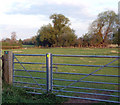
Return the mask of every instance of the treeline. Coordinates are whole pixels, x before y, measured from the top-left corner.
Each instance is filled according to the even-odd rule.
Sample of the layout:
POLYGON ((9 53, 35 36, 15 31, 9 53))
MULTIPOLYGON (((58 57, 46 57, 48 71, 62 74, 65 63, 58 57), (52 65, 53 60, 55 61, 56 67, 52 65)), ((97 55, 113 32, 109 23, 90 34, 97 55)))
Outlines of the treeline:
POLYGON ((99 14, 98 15, 96 19, 90 25, 87 33, 78 38, 76 34, 75 35, 75 30, 70 27, 70 21, 68 18, 61 14, 54 14, 50 16, 51 21, 52 19, 52 24, 45 25, 41 27, 38 31, 36 36, 32 37, 31 39, 27 39, 23 41, 23 44, 33 44, 37 46, 50 47, 68 47, 72 46, 77 47, 92 47, 90 46, 97 47, 104 47, 108 45, 109 44, 116 44, 120 45, 120 39, 118 35, 119 23, 118 19, 118 15, 113 11, 106 11, 99 14))
MULTIPOLYGON (((99 14, 98 15, 96 19, 91 23, 88 29, 88 32, 81 36, 82 37, 77 37, 76 33, 75 35, 75 30, 70 27, 71 24, 69 19, 63 15, 61 14, 54 14, 49 17, 51 19, 52 23, 48 23, 47 25, 44 25, 38 30, 36 35, 31 38, 23 40, 15 41, 14 39, 16 38, 12 37, 14 38, 11 37, 11 41, 10 39, 5 39, 8 41, 2 41, 4 42, 13 41, 17 43, 15 44, 32 45, 43 47, 72 47, 70 46, 77 47, 105 47, 109 44, 118 44, 119 47, 120 45, 120 36, 118 33, 119 28, 119 24, 118 15, 113 11, 106 11, 99 14)), ((16 36, 14 35, 13 35, 11 36, 16 36)))
POLYGON ((37 33, 36 40, 37 38, 37 43, 38 47, 39 45, 41 46, 56 47, 60 47, 73 46, 75 45, 75 41, 77 38, 76 34, 75 36, 75 32, 74 30, 70 28, 70 20, 68 18, 61 14, 54 14, 50 16, 51 21, 52 19, 52 24, 49 23, 48 25, 45 25, 40 28, 37 33))
POLYGON ((22 46, 22 40, 21 39, 17 40, 16 37, 17 37, 16 32, 12 32, 11 34, 11 38, 2 39, 1 43, 2 41, 2 49, 12 49, 21 48, 22 46))

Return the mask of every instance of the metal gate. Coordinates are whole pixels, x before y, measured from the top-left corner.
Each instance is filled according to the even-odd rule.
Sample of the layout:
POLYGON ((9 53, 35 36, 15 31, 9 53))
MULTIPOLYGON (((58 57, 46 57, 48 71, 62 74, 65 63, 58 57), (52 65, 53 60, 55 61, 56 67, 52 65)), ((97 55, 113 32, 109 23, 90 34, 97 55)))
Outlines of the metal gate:
POLYGON ((51 92, 57 96, 64 97, 82 99, 96 101, 107 102, 120 103, 119 100, 120 97, 119 94, 120 93, 119 86, 120 85, 119 80, 120 75, 116 72, 120 66, 116 65, 111 65, 120 58, 120 56, 111 56, 91 55, 59 55, 47 53, 48 54, 13 54, 13 82, 14 86, 24 88, 26 88, 27 92, 33 94, 41 94, 46 92, 47 93, 51 92), (73 58, 77 58, 75 61, 83 60, 78 58, 87 58, 91 59, 92 58, 95 60, 103 59, 103 63, 105 59, 112 59, 107 61, 109 62, 103 65, 76 64, 73 62, 73 64, 65 63, 59 63, 64 61, 59 61, 59 58, 62 58, 60 57, 69 59, 74 60, 73 58), (24 57, 29 57, 33 56, 40 57, 44 57, 44 61, 46 62, 22 62, 19 60, 21 56, 24 57), (31 70, 27 69, 25 65, 42 65, 40 70, 31 70), (89 71, 83 67, 93 68, 89 70, 91 72, 83 73, 74 71, 74 68, 76 68, 80 71, 79 69, 81 68, 86 70, 89 71), (106 72, 106 74, 99 74, 100 71, 101 73, 103 69, 104 69, 108 68, 107 71, 108 72, 104 71, 103 72, 106 72), (23 76, 22 73, 23 75, 25 71, 28 75, 23 76), (18 78, 23 78, 23 81, 18 81, 21 80, 16 78, 18 78), (32 82, 24 82, 24 80, 27 81, 34 81, 32 82), (35 74, 40 74, 36 77, 35 78, 35 74), (21 65, 22 69, 18 69, 19 67, 21 65), (66 66, 65 70, 62 69, 66 66), (45 75, 45 77, 44 78, 41 76, 45 75), (111 74, 112 70, 113 71, 112 76, 111 74), (43 70, 45 67, 45 71, 43 70), (58 63, 55 62, 58 61, 58 63), (117 74, 115 75, 113 75, 113 74, 117 74), (14 66, 17 65, 16 67, 14 66), (69 67, 68 69, 66 68, 69 67), (19 72, 21 73, 16 73, 19 72), (20 74, 22 75, 17 75, 20 74), (88 78, 91 77, 90 79, 88 78), (30 79, 32 80, 27 80, 30 79))
POLYGON ((44 57, 45 60, 46 58, 45 59, 46 55, 44 54, 13 54, 13 84, 14 86, 28 89, 28 94, 30 90, 31 91, 35 91, 35 89, 37 90, 41 90, 40 92, 41 94, 45 92, 46 92, 46 80, 47 76, 43 78, 44 77, 40 77, 41 72, 44 75, 46 75, 46 71, 36 70, 31 70, 26 68, 26 64, 27 66, 30 65, 28 66, 33 65, 44 65, 43 67, 45 67, 48 62, 44 63, 46 62, 22 62, 19 60, 22 56, 24 60, 26 56, 28 58, 33 57, 31 58, 36 57, 37 57, 38 60, 38 57, 44 57), (40 83, 39 80, 44 80, 44 82, 40 83), (40 74, 37 77, 33 75, 38 74, 40 74), (22 78, 24 79, 19 79, 22 78), (23 81, 18 81, 21 80, 23 81), (24 74, 26 75, 23 75, 24 74), (28 81, 30 82, 27 82, 28 81))

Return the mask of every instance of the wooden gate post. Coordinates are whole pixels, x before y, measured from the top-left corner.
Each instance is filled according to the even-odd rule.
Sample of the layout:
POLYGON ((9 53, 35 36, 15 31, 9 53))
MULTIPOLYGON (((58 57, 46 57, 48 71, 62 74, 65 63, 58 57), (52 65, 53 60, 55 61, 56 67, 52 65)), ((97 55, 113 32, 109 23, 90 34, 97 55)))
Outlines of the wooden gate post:
POLYGON ((12 84, 13 82, 13 53, 10 51, 5 51, 4 54, 4 58, 3 63, 4 61, 4 65, 3 70, 4 68, 3 73, 3 80, 8 84, 12 84))

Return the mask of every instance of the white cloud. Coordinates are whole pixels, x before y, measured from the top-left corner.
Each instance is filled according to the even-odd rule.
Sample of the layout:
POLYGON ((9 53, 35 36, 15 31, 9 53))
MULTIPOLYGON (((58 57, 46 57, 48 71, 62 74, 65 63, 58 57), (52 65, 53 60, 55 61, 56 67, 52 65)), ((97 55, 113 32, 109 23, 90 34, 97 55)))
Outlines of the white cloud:
POLYGON ((79 6, 84 5, 84 6, 88 5, 87 1, 89 0, 85 1, 87 0, 82 1, 84 0, 46 0, 49 4, 53 4, 64 5, 69 5, 74 6, 72 5, 77 6, 79 6))
POLYGON ((46 24, 50 21, 47 19, 48 18, 43 15, 23 15, 19 14, 15 15, 7 15, 3 14, 1 17, 0 22, 0 24, 3 24, 8 25, 6 24, 11 25, 24 25, 28 27, 36 27, 40 26, 44 24, 46 24))
POLYGON ((26 8, 30 8, 30 6, 35 5, 39 5, 37 4, 41 5, 45 3, 40 1, 45 1, 43 0, 0 0, 0 14, 4 14, 6 12, 10 11, 14 8, 15 10, 15 8, 17 9, 26 8), (16 5, 15 4, 17 4, 17 8, 16 5), (14 7, 13 8, 13 6, 14 6, 14 7))
POLYGON ((88 32, 88 28, 91 21, 90 20, 84 21, 73 18, 69 17, 70 20, 72 24, 71 23, 71 28, 75 29, 75 32, 78 37, 79 37, 88 32))
MULTIPOLYGON (((46 8, 46 5, 51 7, 51 9, 53 5, 57 7, 58 6, 64 6, 68 7, 67 6, 71 7, 71 10, 73 7, 76 14, 73 18, 73 16, 74 14, 67 9, 68 10, 62 9, 52 11, 55 12, 62 13, 66 16, 67 15, 63 13, 67 13, 69 11, 70 14, 68 18, 70 18, 71 23, 72 23, 71 27, 76 30, 76 34, 79 36, 87 32, 88 27, 90 23, 91 22, 95 19, 98 14, 99 13, 109 9, 110 10, 114 10, 117 14, 118 8, 118 1, 120 0, 0 0, 1 1, 0 6, 0 17, 1 15, 0 21, 0 25, 1 29, 0 30, 0 34, 4 36, 5 37, 9 37, 10 33, 15 30, 19 38, 22 37, 26 38, 26 37, 34 35, 41 26, 50 22, 48 15, 46 15, 46 16, 40 13, 38 14, 40 15, 31 14, 29 15, 20 13, 14 14, 14 11, 17 11, 16 12, 21 9, 24 10, 29 10, 33 5, 36 6, 42 6, 44 7, 42 11, 43 11, 44 14, 44 8, 46 8), (8 14, 9 12, 13 12, 13 14, 8 14), (77 9, 75 8, 76 6, 77 8, 77 9), (81 15, 82 13, 82 17, 81 15), (8 34, 9 32, 9 35, 8 34)), ((48 11, 51 13, 51 10, 48 11)))
POLYGON ((7 37, 10 38, 11 37, 11 33, 14 32, 16 32, 17 36, 17 39, 24 39, 29 38, 35 35, 36 35, 36 34, 38 30, 38 28, 28 27, 27 27, 23 25, 4 25, 3 28, 3 30, 1 30, 2 36, 3 39, 7 37))
POLYGON ((15 15, 7 15, 3 14, 2 16, 1 14, 0 25, 1 23, 0 33, 3 38, 8 37, 10 37, 11 33, 11 32, 15 31, 17 34, 18 38, 22 37, 21 38, 23 39, 26 38, 31 37, 36 34, 36 33, 40 27, 49 23, 49 19, 43 15, 23 15, 19 14, 15 15))

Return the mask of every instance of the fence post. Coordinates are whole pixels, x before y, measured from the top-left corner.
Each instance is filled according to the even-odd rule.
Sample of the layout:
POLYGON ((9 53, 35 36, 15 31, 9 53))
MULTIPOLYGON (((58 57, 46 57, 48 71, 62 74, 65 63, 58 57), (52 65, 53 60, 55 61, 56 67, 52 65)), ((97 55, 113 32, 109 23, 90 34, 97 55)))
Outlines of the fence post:
POLYGON ((13 82, 13 53, 10 51, 6 51, 4 52, 4 56, 3 63, 4 61, 3 72, 3 80, 8 84, 12 84, 13 82))
POLYGON ((52 78, 52 54, 51 53, 47 53, 46 56, 46 79, 47 79, 46 83, 47 89, 47 93, 52 92, 52 83, 53 85, 52 78))

